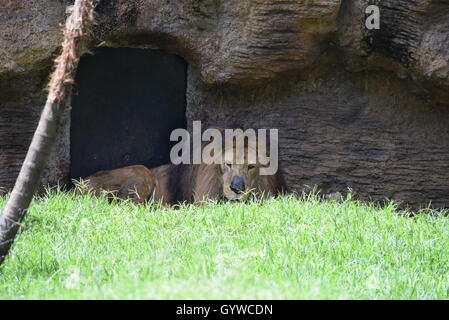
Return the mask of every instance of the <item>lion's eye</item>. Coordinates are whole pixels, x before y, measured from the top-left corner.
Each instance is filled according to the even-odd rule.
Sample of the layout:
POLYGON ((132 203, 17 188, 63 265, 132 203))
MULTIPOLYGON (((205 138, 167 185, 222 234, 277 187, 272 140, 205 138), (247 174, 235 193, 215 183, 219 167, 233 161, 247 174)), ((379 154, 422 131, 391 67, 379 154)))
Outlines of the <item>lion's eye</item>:
POLYGON ((232 164, 228 162, 227 161, 226 166, 228 166, 230 169, 232 166, 232 164))
POLYGON ((255 168, 255 165, 248 165, 248 170, 251 170, 255 168))

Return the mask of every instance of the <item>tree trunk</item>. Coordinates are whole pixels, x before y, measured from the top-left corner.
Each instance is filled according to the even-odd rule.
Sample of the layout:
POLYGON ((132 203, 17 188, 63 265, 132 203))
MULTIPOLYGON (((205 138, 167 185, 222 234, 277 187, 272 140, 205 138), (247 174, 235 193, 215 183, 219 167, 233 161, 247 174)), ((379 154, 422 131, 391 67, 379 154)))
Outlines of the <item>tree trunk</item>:
POLYGON ((55 60, 55 69, 50 80, 48 97, 37 128, 13 190, 0 218, 0 265, 1 265, 9 251, 18 230, 40 181, 41 174, 45 166, 56 137, 61 117, 64 111, 73 81, 80 57, 85 50, 85 39, 94 20, 94 10, 98 0, 76 0, 71 13, 66 22, 61 55, 55 60))

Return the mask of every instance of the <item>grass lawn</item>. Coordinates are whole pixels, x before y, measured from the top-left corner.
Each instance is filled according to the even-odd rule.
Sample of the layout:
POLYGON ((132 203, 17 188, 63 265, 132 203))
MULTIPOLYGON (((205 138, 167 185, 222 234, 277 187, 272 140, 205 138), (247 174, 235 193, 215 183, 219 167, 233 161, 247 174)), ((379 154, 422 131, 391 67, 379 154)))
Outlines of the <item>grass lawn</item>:
MULTIPOLYGON (((55 191, 34 201, 18 238, 9 257, 0 269, 0 299, 254 299, 445 299, 449 298, 449 220, 442 213, 420 214, 412 218, 398 215, 393 204, 380 208, 348 200, 343 202, 321 201, 315 196, 299 197, 289 196, 263 202, 216 204, 212 203, 199 206, 185 206, 178 210, 150 205, 138 207, 128 202, 108 202, 103 198, 93 199, 89 197, 55 191)), ((5 198, 0 197, 0 209, 4 206, 5 198)))

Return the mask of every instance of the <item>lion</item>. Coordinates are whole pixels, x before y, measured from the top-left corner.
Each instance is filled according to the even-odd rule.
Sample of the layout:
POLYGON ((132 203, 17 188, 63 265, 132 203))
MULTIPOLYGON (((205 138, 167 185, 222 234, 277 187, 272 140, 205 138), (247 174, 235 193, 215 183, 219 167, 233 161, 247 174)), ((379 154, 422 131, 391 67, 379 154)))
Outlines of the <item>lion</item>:
POLYGON ((133 165, 126 167, 104 171, 100 171, 84 179, 90 191, 92 191, 94 195, 99 195, 103 192, 105 192, 122 199, 130 199, 137 204, 143 204, 152 196, 157 185, 157 180, 151 170, 142 165, 133 165))
MULTIPOLYGON (((154 200, 165 204, 188 203, 193 203, 209 199, 216 200, 239 201, 247 200, 251 195, 264 197, 275 196, 287 190, 281 173, 279 171, 272 175, 261 175, 260 171, 263 166, 258 160, 255 163, 248 161, 248 145, 244 144, 244 160, 239 164, 235 157, 237 148, 235 139, 232 143, 230 148, 226 148, 226 143, 223 143, 218 154, 212 155, 214 158, 219 156, 225 160, 220 163, 182 164, 177 165, 171 164, 167 164, 151 169, 159 183, 154 194, 154 200)), ((265 146, 258 145, 258 148, 265 148, 265 146)), ((201 148, 204 149, 204 143, 201 148)))

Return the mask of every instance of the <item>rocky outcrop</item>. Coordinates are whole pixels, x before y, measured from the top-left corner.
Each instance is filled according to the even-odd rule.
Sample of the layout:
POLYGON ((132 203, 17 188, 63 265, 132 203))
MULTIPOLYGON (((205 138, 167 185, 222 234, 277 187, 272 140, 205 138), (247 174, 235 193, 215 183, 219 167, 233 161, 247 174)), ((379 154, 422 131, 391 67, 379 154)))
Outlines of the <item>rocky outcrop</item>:
POLYGON ((433 96, 433 98, 443 103, 448 103, 447 87, 449 87, 448 66, 449 52, 449 1, 443 0, 398 0, 370 1, 359 0, 355 1, 342 1, 342 6, 339 22, 338 42, 344 53, 344 64, 351 71, 379 69, 391 70, 401 79, 410 78, 424 86, 433 96), (360 21, 365 21, 364 10, 367 4, 378 4, 381 14, 381 26, 379 30, 367 30, 360 21))
MULTIPOLYGON (((204 82, 211 84, 226 83, 242 84, 273 79, 282 74, 302 70, 318 60, 323 51, 332 46, 344 56, 345 66, 355 72, 362 69, 381 68, 395 71, 401 77, 410 76, 422 80, 429 80, 442 86, 448 86, 448 72, 448 1, 442 0, 327 0, 297 1, 275 0, 224 1, 210 0, 160 1, 141 0, 121 1, 103 1, 99 8, 99 22, 95 29, 98 41, 108 41, 109 44, 160 47, 178 52, 190 62, 198 66, 204 82), (370 4, 378 4, 381 12, 381 30, 368 30, 365 26, 366 15, 364 9, 370 4)), ((60 24, 64 21, 69 0, 48 1, 38 0, 0 0, 0 26, 2 31, 0 45, 0 74, 27 72, 46 66, 59 46, 61 38, 60 24)))
MULTIPOLYGON (((390 198, 421 206, 431 201, 437 207, 449 206, 449 29, 449 0, 320 0, 300 1, 278 0, 157 0, 109 1, 103 0, 98 9, 98 21, 91 46, 158 48, 181 55, 189 64, 187 116, 189 120, 202 120, 209 124, 280 127, 282 162, 290 188, 303 190, 316 185, 326 192, 344 192, 349 187, 362 199, 380 200, 390 198), (365 8, 370 4, 379 5, 381 14, 379 31, 365 28, 365 8)), ((44 91, 53 56, 58 50, 61 40, 60 24, 65 20, 69 0, 0 0, 0 187, 10 188, 23 158, 45 97, 44 91)), ((56 151, 44 182, 52 182, 67 175, 69 118, 63 127, 65 135, 56 151)))

